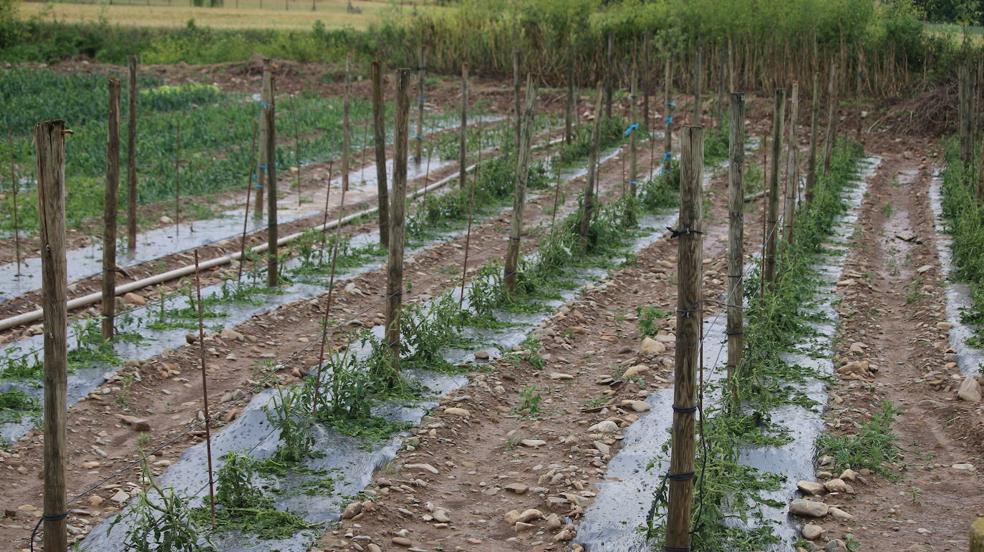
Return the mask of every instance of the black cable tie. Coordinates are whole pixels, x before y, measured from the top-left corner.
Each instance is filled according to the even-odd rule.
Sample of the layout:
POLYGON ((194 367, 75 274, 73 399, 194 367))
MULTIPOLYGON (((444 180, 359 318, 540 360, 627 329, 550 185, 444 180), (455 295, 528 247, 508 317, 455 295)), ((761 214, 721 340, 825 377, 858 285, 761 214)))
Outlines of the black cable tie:
POLYGON ((67 518, 69 514, 67 511, 63 513, 54 515, 42 515, 42 521, 47 521, 54 522, 61 521, 67 518))
POLYGON ((726 331, 726 335, 729 336, 741 336, 745 333, 741 330, 737 330, 739 331, 726 331))
POLYGON ((681 407, 676 405, 672 405, 673 412, 684 414, 693 414, 697 412, 698 408, 696 405, 688 407, 681 407))
POLYGON ((690 552, 691 548, 688 546, 681 547, 679 546, 668 546, 668 545, 664 547, 664 552, 690 552))
POLYGON ((667 227, 665 228, 671 232, 671 239, 686 235, 694 235, 703 234, 702 231, 690 228, 682 229, 675 229, 671 227, 667 227))
POLYGON ((688 472, 683 472, 674 474, 670 473, 666 473, 666 478, 671 481, 684 481, 693 480, 695 476, 695 471, 690 471, 688 472))

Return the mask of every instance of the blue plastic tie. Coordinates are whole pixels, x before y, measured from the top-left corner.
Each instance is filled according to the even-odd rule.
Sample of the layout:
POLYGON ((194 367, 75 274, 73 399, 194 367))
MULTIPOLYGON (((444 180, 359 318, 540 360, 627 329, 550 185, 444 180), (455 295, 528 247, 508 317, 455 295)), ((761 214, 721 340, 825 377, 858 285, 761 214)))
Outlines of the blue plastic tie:
POLYGON ((637 123, 633 123, 628 126, 624 132, 624 137, 629 137, 635 130, 639 128, 639 124, 637 123))
POLYGON ((665 123, 668 125, 672 124, 673 120, 673 118, 672 114, 668 114, 665 118, 665 123))
POLYGON ((664 152, 663 159, 664 161, 668 161, 672 159, 672 155, 671 152, 664 152))

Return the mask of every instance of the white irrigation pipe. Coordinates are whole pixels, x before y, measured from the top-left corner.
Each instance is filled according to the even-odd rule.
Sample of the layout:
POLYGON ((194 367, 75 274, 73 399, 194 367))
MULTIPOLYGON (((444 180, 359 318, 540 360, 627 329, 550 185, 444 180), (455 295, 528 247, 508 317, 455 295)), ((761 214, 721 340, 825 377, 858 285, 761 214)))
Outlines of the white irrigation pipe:
MULTIPOLYGON (((195 266, 192 264, 115 287, 115 295, 120 296, 147 287, 190 275, 195 272, 195 266)), ((277 240, 278 247, 297 240, 310 231, 326 231, 360 218, 378 212, 378 205, 348 215, 342 218, 285 236, 277 240)), ((0 331, 35 322, 43 318, 43 309, 39 309, 0 320, 0 331)), ((67 301, 67 309, 71 310, 91 305, 101 301, 102 292, 95 292, 67 301)), ((240 251, 199 263, 199 270, 205 270, 231 263, 242 256, 240 251)), ((409 195, 410 199, 414 199, 428 191, 438 189, 453 181, 457 180, 459 176, 457 172, 434 183, 418 189, 409 195)), ((250 254, 266 251, 269 247, 268 242, 249 249, 250 254)), ((540 148, 548 147, 562 141, 564 139, 554 139, 540 146, 540 148)), ((477 164, 471 164, 465 171, 473 171, 477 164)))

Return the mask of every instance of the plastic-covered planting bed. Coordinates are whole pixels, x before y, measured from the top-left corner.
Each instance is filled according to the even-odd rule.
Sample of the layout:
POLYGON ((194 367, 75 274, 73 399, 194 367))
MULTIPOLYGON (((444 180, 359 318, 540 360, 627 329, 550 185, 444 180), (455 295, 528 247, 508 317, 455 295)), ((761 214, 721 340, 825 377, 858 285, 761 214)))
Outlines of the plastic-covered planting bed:
MULTIPOLYGON (((218 316, 206 322, 211 332, 219 325, 230 328, 256 315, 271 311, 281 305, 322 295, 326 290, 328 276, 324 274, 303 276, 273 293, 256 292, 255 301, 220 303, 213 307, 218 316)), ((184 345, 189 330, 184 328, 154 329, 146 327, 159 318, 162 308, 158 302, 132 310, 130 316, 134 323, 124 331, 137 331, 144 338, 138 342, 117 339, 112 345, 114 353, 122 360, 145 360, 159 355, 165 351, 184 345)), ((68 405, 73 404, 90 393, 114 374, 120 366, 103 363, 93 363, 68 373, 68 405)), ((6 345, 3 355, 5 359, 24 358, 29 361, 43 360, 43 335, 36 335, 6 345)), ((24 435, 36 423, 33 416, 26 415, 17 420, 0 424, 0 442, 12 442, 24 435)), ((42 394, 41 380, 5 378, 0 373, 0 392, 19 389, 40 402, 42 394)), ((384 266, 385 257, 377 257, 360 266, 339 272, 335 285, 344 286, 344 282, 357 276, 384 266)), ((413 254, 461 235, 463 230, 453 230, 430 240, 409 252, 413 254)), ((191 304, 185 295, 165 299, 163 311, 168 313, 185 309, 191 304)), ((224 291, 235 287, 235 282, 210 285, 202 289, 203 298, 221 297, 224 291)), ((375 243, 377 235, 373 232, 351 236, 350 248, 355 249, 375 243)), ((567 182, 583 176, 587 173, 586 167, 576 167, 561 171, 561 179, 567 182)), ((600 158, 602 163, 616 156, 621 149, 615 147, 600 158)), ((302 265, 302 259, 294 258, 285 264, 288 271, 302 265)), ((78 335, 86 321, 72 324, 71 335, 78 335)), ((244 273, 244 284, 257 276, 244 273)))
POLYGON ((942 205, 942 190, 943 180, 941 171, 937 169, 933 173, 929 189, 929 196, 934 219, 936 249, 942 272, 947 278, 945 290, 947 320, 950 324, 949 337, 950 345, 956 353, 956 361, 961 372, 966 376, 977 375, 984 364, 984 350, 970 345, 975 333, 974 329, 963 322, 962 312, 971 310, 973 306, 970 287, 966 283, 955 281, 949 278, 953 271, 952 240, 948 233, 942 205))
MULTIPOLYGON (((404 432, 377 442, 365 443, 346 436, 331 428, 319 425, 315 432, 317 457, 304 461, 303 468, 278 477, 264 477, 264 485, 274 490, 276 508, 290 511, 308 523, 318 525, 282 539, 264 539, 235 530, 216 535, 212 540, 218 550, 261 552, 266 551, 306 551, 327 527, 323 524, 339 519, 343 503, 363 489, 370 481, 374 472, 393 458, 409 434, 404 432), (333 477, 333 491, 305 493, 325 472, 333 477)), ((470 346, 443 351, 444 360, 453 364, 471 361, 477 351, 489 351, 493 357, 523 341, 533 328, 574 297, 586 286, 605 278, 607 271, 600 269, 579 271, 575 285, 559 291, 561 299, 540 302, 544 308, 528 314, 516 315, 499 312, 496 320, 510 323, 509 327, 494 329, 469 328, 464 332, 470 346)), ((274 393, 266 392, 254 397, 242 415, 213 436, 213 457, 218 458, 229 452, 245 453, 257 459, 269 458, 279 446, 278 431, 269 425, 262 406, 270 404, 274 393)), ((417 425, 427 410, 434 407, 441 397, 464 385, 467 380, 463 376, 425 370, 414 370, 404 373, 409 380, 425 385, 429 390, 426 399, 410 403, 388 402, 374 408, 374 413, 393 421, 402 421, 417 425)), ((190 497, 192 505, 200 505, 208 493, 205 448, 204 443, 190 448, 158 480, 162 488, 170 487, 179 494, 190 497)), ((125 516, 119 525, 110 532, 111 520, 104 520, 81 544, 80 549, 89 552, 119 550, 130 518, 125 516)), ((630 246, 631 251, 636 252, 648 246, 665 234, 664 227, 671 225, 677 214, 673 213, 641 216, 641 229, 630 246)), ((367 354, 360 343, 352 346, 356 356, 367 354)), ((371 330, 377 337, 382 336, 383 328, 379 325, 371 330)))
MULTIPOLYGON (((608 464, 605 480, 600 484, 597 496, 580 521, 576 541, 592 552, 648 552, 653 549, 645 534, 646 521, 656 492, 669 468, 669 457, 663 451, 669 440, 672 417, 673 388, 669 387, 657 391, 646 399, 652 409, 625 430, 621 448, 608 464)), ((747 447, 741 450, 739 463, 785 478, 780 489, 762 494, 765 498, 776 501, 781 507, 763 506, 761 512, 782 542, 773 548, 776 552, 790 550, 799 537, 799 530, 788 516, 788 504, 796 494, 796 483, 801 480, 814 480, 815 443, 823 428, 822 411, 827 401, 826 384, 813 378, 802 391, 817 404, 813 409, 800 406, 782 406, 769 413, 769 417, 787 431, 791 440, 781 446, 747 447)), ((837 298, 836 285, 842 273, 850 238, 857 223, 859 210, 870 177, 881 162, 880 158, 870 157, 862 161, 857 184, 844 192, 849 211, 838 219, 834 232, 825 245, 826 254, 815 267, 820 276, 817 300, 804 310, 816 335, 796 352, 783 354, 783 360, 828 375, 833 373, 832 349, 837 325, 837 315, 834 305, 837 298)), ((704 396, 704 410, 714 407, 720 402, 720 386, 726 371, 726 317, 724 312, 707 317, 704 324, 704 380, 710 389, 704 396)))
MULTIPOLYGON (((244 208, 239 206, 225 209, 214 218, 184 222, 139 233, 136 252, 130 254, 122 240, 118 246, 118 264, 122 267, 133 266, 173 254, 241 236, 243 229, 244 208)), ((19 272, 15 262, 0 265, 0 301, 5 301, 41 288, 41 258, 28 257, 22 260, 19 272)), ((66 251, 69 282, 101 274, 102 266, 102 243, 94 241, 91 246, 66 251)), ((308 201, 298 202, 294 193, 280 201, 278 207, 278 219, 281 224, 316 216, 324 211, 324 190, 317 190, 308 201)), ((349 171, 350 188, 345 201, 350 205, 376 197, 377 177, 375 163, 368 163, 363 167, 349 171)), ((432 152, 429 160, 407 163, 408 180, 423 179, 426 174, 440 171, 452 165, 457 165, 457 161, 443 160, 437 152, 432 152)), ((266 229, 266 218, 251 217, 246 222, 249 234, 266 229)), ((333 206, 338 206, 342 177, 339 173, 331 183, 336 189, 333 195, 333 206)), ((458 124, 452 121, 438 126, 436 130, 449 130, 458 128, 458 124)), ((481 116, 482 122, 497 122, 503 120, 502 116, 481 116)), ((393 175, 393 159, 387 159, 387 175, 393 175)), ((287 184, 287 178, 282 178, 282 185, 287 184)))

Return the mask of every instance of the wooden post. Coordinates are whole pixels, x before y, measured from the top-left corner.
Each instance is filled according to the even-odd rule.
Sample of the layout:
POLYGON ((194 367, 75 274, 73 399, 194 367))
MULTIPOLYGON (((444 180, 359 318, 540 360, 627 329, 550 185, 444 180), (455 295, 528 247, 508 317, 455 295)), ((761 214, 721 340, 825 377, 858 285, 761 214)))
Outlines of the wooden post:
POLYGON ((518 47, 516 43, 518 41, 514 36, 514 41, 512 53, 513 57, 513 89, 514 111, 515 118, 514 123, 514 147, 518 150, 520 145, 522 122, 522 110, 520 96, 521 87, 520 76, 520 60, 518 47))
POLYGON ((475 190, 477 189, 482 159, 483 137, 483 123, 481 118, 478 119, 478 135, 479 139, 478 148, 478 161, 475 167, 471 188, 469 192, 469 198, 467 218, 466 237, 462 267, 462 274, 459 299, 459 311, 462 307, 464 298, 470 248, 470 240, 473 222, 475 190))
POLYGON ((859 47, 858 50, 858 63, 856 69, 856 117, 857 121, 856 132, 856 140, 860 145, 864 143, 862 135, 863 131, 863 107, 862 103, 863 89, 864 59, 864 49, 859 47))
POLYGON ((108 81, 108 90, 109 94, 107 148, 106 183, 104 202, 104 225, 102 271, 102 310, 101 331, 103 339, 110 340, 114 334, 116 266, 116 251, 120 142, 119 130, 120 120, 120 81, 112 76, 108 81))
POLYGON ((614 51, 613 36, 610 32, 607 34, 606 59, 604 74, 604 111, 606 119, 610 119, 612 115, 613 92, 614 82, 613 76, 614 70, 614 51))
POLYGON ((651 34, 647 33, 644 37, 642 46, 643 58, 643 65, 642 74, 645 75, 641 83, 643 99, 643 124, 648 134, 652 129, 650 118, 650 103, 651 65, 650 61, 651 51, 651 34))
POLYGON ((693 70, 694 88, 693 125, 701 126, 702 117, 702 89, 703 57, 703 44, 699 42, 695 51, 694 66, 693 70))
POLYGON ((596 178, 596 168, 598 157, 598 150, 600 131, 600 124, 603 95, 601 82, 599 81, 596 94, 595 116, 591 136, 591 146, 586 183, 583 195, 582 211, 579 223, 579 232, 581 247, 586 251, 589 246, 589 235, 590 223, 594 210, 594 190, 596 178))
POLYGON ((257 146, 258 124, 254 119, 252 127, 252 136, 248 168, 245 205, 243 221, 243 227, 241 236, 240 253, 237 274, 237 283, 241 282, 244 265, 247 259, 246 250, 248 222, 251 190, 254 185, 254 179, 256 176, 256 163, 257 155, 256 150, 257 146))
POLYGON ((779 189, 779 168, 782 149, 782 130, 784 126, 784 113, 785 95, 784 90, 778 88, 775 92, 775 100, 771 141, 772 146, 770 164, 767 220, 766 231, 766 249, 764 259, 764 267, 763 282, 766 289, 770 288, 775 279, 776 273, 777 236, 779 189))
POLYGON ((575 78, 574 55, 574 48, 572 43, 568 47, 569 55, 567 70, 567 92, 565 108, 565 144, 571 144, 573 140, 573 134, 574 112, 576 108, 576 100, 574 80, 575 78))
POLYGON ((393 185, 393 193, 391 197, 390 222, 390 241, 389 246, 386 321, 386 334, 388 343, 393 355, 394 366, 399 369, 400 345, 400 334, 399 319, 402 306, 405 206, 406 198, 407 160, 407 129, 409 106, 408 94, 409 82, 409 69, 400 69, 397 76, 397 104, 395 134, 395 151, 393 185))
POLYGON ((136 163, 137 85, 137 56, 129 56, 128 114, 127 187, 127 248, 131 254, 136 251, 137 222, 137 186, 136 163))
POLYGON ((255 196, 254 217, 258 219, 262 218, 264 210, 264 187, 269 181, 268 168, 271 163, 268 148, 268 135, 271 131, 268 126, 266 111, 273 101, 272 75, 269 60, 264 58, 261 97, 260 130, 259 142, 260 146, 259 166, 257 172, 258 177, 255 196))
POLYGON ((422 160, 422 149, 424 129, 423 130, 425 101, 425 51, 422 43, 418 49, 418 65, 417 72, 418 94, 418 105, 416 126, 415 149, 415 162, 419 164, 422 160))
MULTIPOLYGON (((321 236, 321 243, 319 257, 319 266, 324 266, 324 258, 327 241, 327 226, 330 203, 330 194, 334 160, 329 160, 328 175, 326 189, 326 195, 324 204, 322 229, 321 236)), ((389 222, 387 219, 386 223, 388 227, 389 222)), ((340 217, 342 209, 340 209, 340 217)))
POLYGON ((215 509, 214 480, 211 445, 209 402, 208 397, 207 382, 204 322, 204 317, 199 265, 199 253, 197 247, 194 252, 196 297, 197 301, 198 334, 200 366, 202 382, 203 413, 206 442, 206 447, 211 519, 213 530, 215 527, 215 509))
POLYGON ((175 156, 174 161, 175 183, 175 217, 174 221, 175 235, 178 236, 180 232, 180 218, 181 214, 180 203, 181 171, 181 165, 180 161, 181 151, 181 131, 180 118, 175 122, 175 156))
POLYGON ((969 537, 969 552, 984 552, 984 517, 978 517, 971 527, 969 537))
POLYGON ((699 361, 700 336, 703 312, 701 291, 702 249, 702 214, 703 128, 690 126, 685 128, 681 146, 681 178, 680 185, 681 201, 679 227, 678 266, 678 288, 673 416, 670 469, 668 474, 669 486, 666 538, 667 549, 688 549, 690 544, 690 523, 694 486, 696 397, 696 377, 699 361))
POLYGON ((665 127, 664 134, 664 144, 663 165, 664 173, 668 174, 671 168, 672 154, 673 114, 672 88, 671 57, 668 52, 665 63, 664 90, 664 109, 665 113, 664 118, 665 127))
POLYGON ((464 189, 467 183, 467 168, 466 164, 467 154, 467 120, 468 98, 468 68, 467 64, 462 64, 461 73, 461 89, 462 93, 461 114, 461 122, 459 132, 459 187, 464 189))
POLYGON ((65 236, 64 137, 67 132, 64 121, 57 120, 38 123, 35 127, 35 142, 37 150, 38 203, 41 241, 44 353, 44 399, 43 403, 44 423, 44 495, 43 499, 44 525, 43 549, 47 552, 63 552, 67 551, 66 492, 65 485, 67 385, 67 265, 65 251, 65 236))
POLYGON ((343 102, 343 122, 341 167, 342 185, 343 192, 348 191, 350 182, 349 180, 351 149, 351 123, 350 119, 351 101, 351 62, 352 56, 349 54, 346 61, 345 82, 345 90, 343 102))
MULTIPOLYGON (((274 289, 278 284, 278 227, 277 204, 276 137, 274 84, 272 74, 269 79, 265 78, 264 89, 268 96, 263 113, 267 128, 265 148, 267 165, 266 169, 267 205, 267 237, 268 241, 267 258, 267 286, 274 289)), ((270 74, 265 72, 265 76, 270 74)))
POLYGON ((786 181, 783 214, 783 240, 789 245, 794 242, 793 230, 795 221, 796 205, 798 190, 798 156, 799 152, 796 131, 799 107, 798 94, 798 82, 794 81, 792 85, 791 113, 787 144, 786 173, 786 181))
POLYGON ((12 218, 15 248, 16 276, 20 278, 21 272, 21 248, 19 232, 18 207, 18 191, 19 186, 14 158, 14 144, 11 131, 8 131, 8 148, 10 152, 10 162, 9 166, 10 174, 12 201, 12 218))
POLYGON ((836 136, 836 121, 835 114, 837 101, 835 95, 835 77, 837 70, 836 62, 833 62, 830 67, 830 72, 828 80, 827 98, 828 106, 828 112, 824 150, 824 174, 828 174, 830 170, 831 159, 834 143, 836 136))
POLYGON ((819 113, 819 74, 814 71, 813 80, 811 110, 810 139, 807 168, 807 174, 805 188, 805 207, 808 207, 814 197, 817 176, 816 165, 816 155, 819 113))
MULTIPOLYGON (((637 153, 638 134, 641 128, 630 130, 629 143, 629 173, 628 177, 630 193, 632 197, 636 197, 638 172, 637 153)), ((630 88, 630 125, 639 125, 638 116, 637 102, 638 86, 638 77, 636 65, 633 63, 630 88)))
POLYGON ((375 159, 377 179, 378 221, 381 247, 387 248, 389 243, 388 187, 387 183, 386 154, 386 138, 384 117, 385 113, 383 94, 382 74, 381 63, 377 60, 372 63, 372 103, 373 115, 375 159))
POLYGON ((732 93, 730 110, 729 173, 729 229, 727 309, 727 333, 728 343, 727 374, 732 408, 738 405, 738 392, 735 378, 742 361, 744 344, 743 329, 743 259, 744 198, 743 177, 745 159, 744 148, 744 98, 742 93, 732 93))
POLYGON ((527 74, 527 84, 525 112, 521 122, 522 130, 519 143, 515 192, 509 240, 505 261, 503 278, 507 290, 510 294, 515 290, 520 253, 521 237, 523 225, 523 213, 526 200, 526 190, 529 174, 529 163, 534 121, 536 91, 530 74, 527 74))

